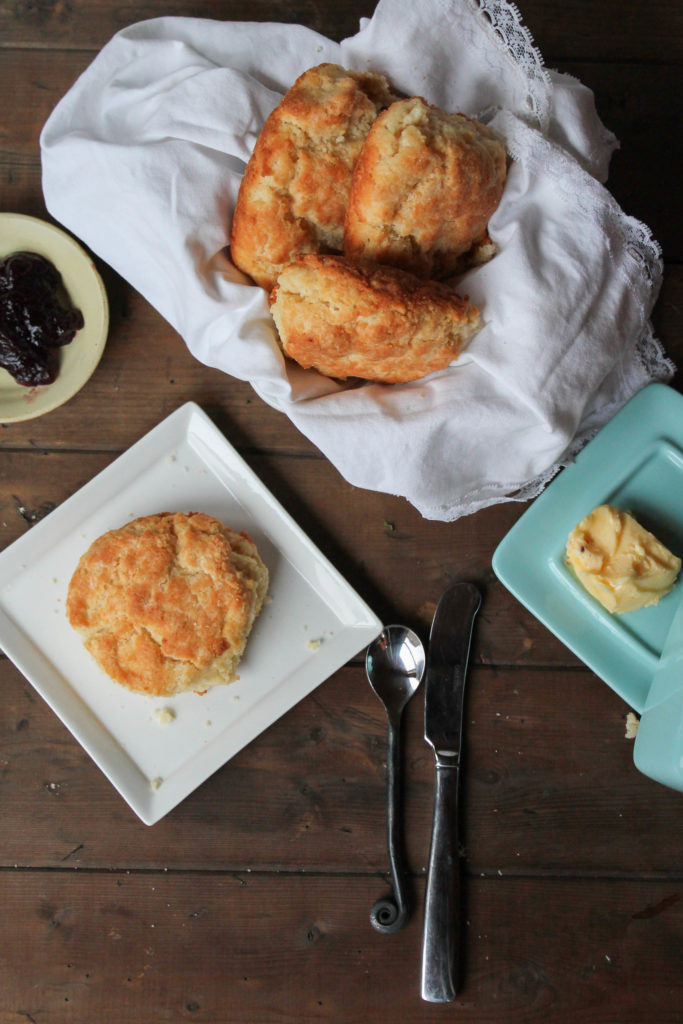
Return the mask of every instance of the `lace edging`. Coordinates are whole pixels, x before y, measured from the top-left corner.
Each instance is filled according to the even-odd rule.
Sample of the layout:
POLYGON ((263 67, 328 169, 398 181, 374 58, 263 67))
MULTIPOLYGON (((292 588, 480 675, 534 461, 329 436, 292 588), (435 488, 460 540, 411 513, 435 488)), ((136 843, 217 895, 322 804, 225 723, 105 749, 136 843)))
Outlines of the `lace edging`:
POLYGON ((578 164, 558 145, 534 132, 532 128, 509 112, 501 112, 498 116, 500 126, 505 130, 506 146, 512 158, 523 163, 528 160, 533 147, 536 152, 536 161, 542 164, 544 173, 551 177, 559 190, 582 210, 591 214, 601 209, 611 223, 612 229, 618 231, 623 239, 626 252, 637 265, 649 287, 656 291, 660 287, 663 274, 662 248, 648 226, 623 211, 610 192, 587 171, 578 164))
POLYGON ((523 22, 521 13, 515 4, 504 0, 469 0, 471 7, 483 16, 497 42, 526 78, 528 86, 528 101, 532 112, 542 131, 547 130, 550 120, 552 84, 545 68, 543 57, 530 32, 523 22))
POLYGON ((596 415, 589 416, 560 457, 544 471, 528 481, 496 485, 497 493, 491 494, 486 487, 465 494, 457 503, 447 506, 417 508, 426 519, 451 522, 484 508, 509 501, 526 502, 538 497, 554 477, 564 468, 572 463, 583 448, 635 393, 651 383, 668 383, 676 372, 675 364, 665 355, 663 347, 654 334, 651 323, 648 321, 639 340, 634 349, 635 365, 626 386, 625 393, 618 399, 601 407, 596 415))

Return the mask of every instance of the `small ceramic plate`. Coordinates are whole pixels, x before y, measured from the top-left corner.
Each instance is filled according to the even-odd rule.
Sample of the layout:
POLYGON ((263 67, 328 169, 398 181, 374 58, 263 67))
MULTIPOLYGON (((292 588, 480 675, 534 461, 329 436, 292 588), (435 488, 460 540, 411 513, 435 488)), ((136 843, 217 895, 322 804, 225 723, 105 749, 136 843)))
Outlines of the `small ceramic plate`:
POLYGON ((33 217, 11 213, 0 213, 0 260, 17 251, 35 252, 49 259, 61 274, 62 280, 72 302, 83 314, 84 326, 69 344, 59 350, 60 363, 56 380, 50 385, 28 387, 18 384, 4 368, 0 368, 0 422, 7 423, 35 418, 53 410, 67 401, 82 388, 97 367, 105 345, 109 323, 109 308, 105 288, 91 258, 72 237, 53 225, 33 217))
POLYGON ((566 564, 565 545, 570 530, 595 507, 606 502, 629 511, 677 555, 683 558, 683 396, 665 385, 652 384, 635 395, 582 451, 572 465, 563 470, 506 535, 494 554, 493 569, 501 581, 531 612, 638 713, 643 710, 681 592, 681 580, 658 605, 622 615, 611 615, 584 590, 566 564))
POLYGON ((79 741, 142 820, 149 825, 159 820, 230 758, 365 647, 380 632, 383 625, 265 487, 199 407, 188 402, 0 554, 0 645, 79 741), (131 693, 112 681, 90 657, 64 615, 69 582, 80 557, 98 536, 137 517, 162 511, 203 511, 252 536, 270 573, 269 597, 251 633, 236 683, 212 688, 202 695, 192 692, 165 699, 131 693))

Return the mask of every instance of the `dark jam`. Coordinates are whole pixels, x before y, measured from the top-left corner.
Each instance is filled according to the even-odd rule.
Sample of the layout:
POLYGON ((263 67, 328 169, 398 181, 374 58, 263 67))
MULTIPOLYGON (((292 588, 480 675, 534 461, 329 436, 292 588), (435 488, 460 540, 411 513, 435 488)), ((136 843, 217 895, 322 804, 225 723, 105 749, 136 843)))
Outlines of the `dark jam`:
POLYGON ((81 312, 72 306, 62 284, 61 276, 53 264, 41 255, 30 252, 17 252, 0 261, 0 366, 4 367, 19 384, 27 386, 50 384, 56 378, 58 366, 58 349, 72 341, 77 331, 83 327, 84 321, 81 312))

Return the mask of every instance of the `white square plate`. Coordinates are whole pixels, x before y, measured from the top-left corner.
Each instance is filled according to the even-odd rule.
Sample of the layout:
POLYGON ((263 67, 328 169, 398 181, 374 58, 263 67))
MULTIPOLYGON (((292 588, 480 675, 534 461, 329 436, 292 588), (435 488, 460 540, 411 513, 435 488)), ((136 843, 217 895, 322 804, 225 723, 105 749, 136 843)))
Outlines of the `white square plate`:
POLYGON ((382 630, 381 622, 285 511, 198 406, 189 402, 171 415, 91 481, 0 554, 0 644, 146 825, 155 823, 229 759, 368 644, 382 630), (269 598, 252 631, 236 683, 210 689, 202 696, 188 692, 168 700, 130 693, 115 683, 95 663, 65 617, 67 587, 81 555, 99 535, 134 518, 161 511, 203 511, 252 536, 270 573, 269 598), (169 707, 176 715, 169 724, 160 725, 154 710, 169 707))

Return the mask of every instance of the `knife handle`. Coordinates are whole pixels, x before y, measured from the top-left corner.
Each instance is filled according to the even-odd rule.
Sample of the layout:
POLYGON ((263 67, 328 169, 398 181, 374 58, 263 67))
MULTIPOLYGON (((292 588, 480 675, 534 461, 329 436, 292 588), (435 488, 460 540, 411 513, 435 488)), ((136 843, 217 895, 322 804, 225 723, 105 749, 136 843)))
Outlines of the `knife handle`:
POLYGON ((459 963, 460 901, 460 876, 458 826, 459 765, 443 764, 437 761, 435 773, 433 821, 426 890, 422 956, 421 997, 428 1002, 450 1002, 456 997, 459 963))

